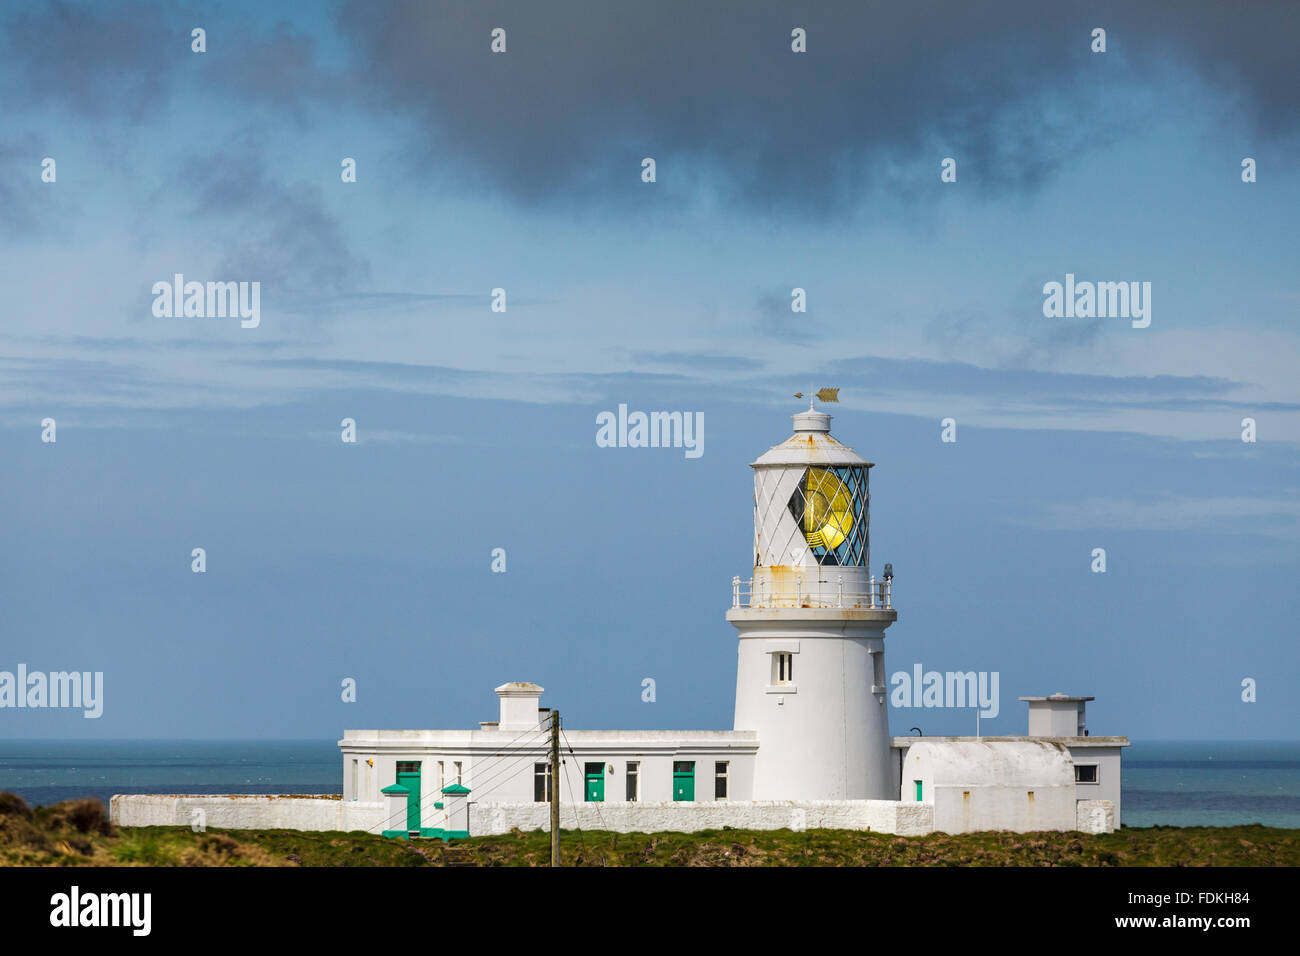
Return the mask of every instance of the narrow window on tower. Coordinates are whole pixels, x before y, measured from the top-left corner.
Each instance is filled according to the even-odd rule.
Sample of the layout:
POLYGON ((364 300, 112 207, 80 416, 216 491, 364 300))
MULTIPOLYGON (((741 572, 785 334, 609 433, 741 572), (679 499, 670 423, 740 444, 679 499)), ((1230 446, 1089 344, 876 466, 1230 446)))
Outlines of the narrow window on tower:
POLYGON ((459 761, 454 762, 455 782, 458 785, 462 785, 462 762, 459 761))
POLYGON ((639 798, 639 762, 628 762, 626 776, 626 800, 630 802, 636 802, 639 798))
POLYGON ((723 800, 727 799, 728 791, 728 762, 718 761, 715 764, 715 799, 723 800))
POLYGON ((787 652, 778 652, 773 654, 773 685, 787 685, 793 683, 793 653, 787 652))
POLYGON ((445 761, 438 761, 436 773, 437 779, 437 785, 436 789, 440 792, 445 785, 445 761))

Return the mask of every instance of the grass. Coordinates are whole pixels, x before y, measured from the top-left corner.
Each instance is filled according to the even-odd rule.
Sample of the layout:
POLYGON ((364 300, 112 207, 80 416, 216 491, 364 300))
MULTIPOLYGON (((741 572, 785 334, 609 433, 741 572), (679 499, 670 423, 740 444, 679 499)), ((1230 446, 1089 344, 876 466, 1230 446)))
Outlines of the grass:
MULTIPOLYGON (((564 865, 668 866, 1300 866, 1300 830, 1241 826, 1127 828, 1110 834, 994 832, 906 837, 871 832, 832 830, 789 831, 714 830, 695 833, 618 834, 606 831, 561 831, 564 865)), ((399 841, 361 832, 334 832, 211 830, 200 834, 184 827, 116 828, 109 823, 102 803, 91 798, 31 809, 14 794, 0 793, 0 864, 46 866, 416 866, 456 863, 486 866, 549 866, 549 833, 540 830, 454 841, 447 847, 437 840, 399 841)))

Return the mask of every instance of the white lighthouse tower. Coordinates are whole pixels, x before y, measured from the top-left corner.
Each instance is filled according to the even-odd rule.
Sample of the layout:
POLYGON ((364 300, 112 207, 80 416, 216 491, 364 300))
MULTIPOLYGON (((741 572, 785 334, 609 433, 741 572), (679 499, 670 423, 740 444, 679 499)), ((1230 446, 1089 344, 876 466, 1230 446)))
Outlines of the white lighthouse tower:
POLYGON ((759 744, 754 771, 752 799, 898 799, 897 783, 891 770, 884 651, 884 630, 896 620, 891 593, 891 574, 877 581, 869 570, 868 523, 868 461, 830 436, 830 416, 811 408, 793 416, 795 434, 753 462, 755 489, 753 578, 733 580, 733 605, 726 617, 739 631, 739 645, 734 730, 758 732, 759 744))

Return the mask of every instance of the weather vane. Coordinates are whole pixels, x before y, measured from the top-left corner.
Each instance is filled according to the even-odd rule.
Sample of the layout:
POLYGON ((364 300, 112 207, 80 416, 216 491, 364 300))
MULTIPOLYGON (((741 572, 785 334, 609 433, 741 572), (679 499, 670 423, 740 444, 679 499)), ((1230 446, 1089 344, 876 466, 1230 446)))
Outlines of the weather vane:
MULTIPOLYGON (((815 393, 815 398, 824 403, 838 403, 838 396, 839 388, 822 388, 815 393)), ((795 393, 794 397, 799 398, 805 397, 803 392, 795 393)))

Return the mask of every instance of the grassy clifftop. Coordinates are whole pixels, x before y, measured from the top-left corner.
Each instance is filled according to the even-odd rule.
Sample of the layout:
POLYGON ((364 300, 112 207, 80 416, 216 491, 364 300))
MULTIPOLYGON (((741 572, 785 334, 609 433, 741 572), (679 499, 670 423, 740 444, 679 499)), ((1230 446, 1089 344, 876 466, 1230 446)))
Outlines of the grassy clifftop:
MULTIPOLYGON (((1300 830, 1246 826, 1220 828, 1140 828, 1102 835, 1071 833, 986 833, 906 837, 860 831, 814 830, 807 832, 727 830, 692 833, 621 834, 591 831, 564 831, 561 839, 565 865, 669 866, 1300 866, 1300 830)), ((549 834, 537 831, 455 841, 448 847, 435 840, 397 841, 359 832, 233 831, 194 832, 184 827, 117 828, 110 825, 99 800, 80 800, 32 809, 13 794, 0 793, 0 865, 58 866, 424 866, 431 865, 548 866, 549 834)))

